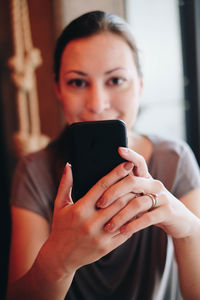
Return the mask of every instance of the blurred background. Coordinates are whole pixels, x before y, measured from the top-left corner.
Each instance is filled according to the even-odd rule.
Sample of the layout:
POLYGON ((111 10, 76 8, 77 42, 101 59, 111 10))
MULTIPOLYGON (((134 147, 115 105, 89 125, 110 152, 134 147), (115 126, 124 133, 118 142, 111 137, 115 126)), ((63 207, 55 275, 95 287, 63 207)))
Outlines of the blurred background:
MULTIPOLYGON (((0 0, 0 171, 1 210, 0 225, 1 230, 0 265, 0 298, 4 299, 7 280, 7 273, 9 246, 10 230, 9 197, 13 171, 19 158, 27 152, 36 150, 46 143, 46 137, 51 139, 56 137, 64 125, 63 115, 55 96, 53 84, 52 59, 56 39, 65 25, 75 17, 85 12, 98 9, 117 14, 126 19, 132 27, 140 53, 144 77, 144 89, 141 101, 141 107, 135 129, 141 133, 153 133, 185 140, 189 143, 194 152, 199 163, 200 159, 199 153, 200 145, 200 0, 83 0, 22 0, 6 1, 0 0), (16 35, 17 29, 21 29, 14 15, 14 9, 24 7, 28 8, 28 19, 33 47, 38 49, 41 53, 42 63, 35 70, 35 84, 37 103, 35 113, 39 120, 36 125, 36 133, 43 137, 43 143, 36 143, 35 148, 27 147, 23 153, 16 150, 16 139, 12 139, 21 127, 19 106, 17 102, 20 93, 19 88, 12 80, 13 69, 8 66, 8 62, 16 53, 16 40, 20 38, 20 34, 16 35)), ((29 111, 21 111, 22 119, 31 118, 30 93, 26 91, 25 95, 29 111)), ((24 142, 29 143, 28 139, 24 142)))

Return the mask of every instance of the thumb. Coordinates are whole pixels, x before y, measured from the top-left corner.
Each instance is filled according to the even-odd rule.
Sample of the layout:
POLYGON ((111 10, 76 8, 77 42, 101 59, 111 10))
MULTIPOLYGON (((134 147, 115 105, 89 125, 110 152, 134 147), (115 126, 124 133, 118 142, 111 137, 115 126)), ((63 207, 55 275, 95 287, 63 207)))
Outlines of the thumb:
POLYGON ((72 175, 71 166, 68 162, 65 166, 64 170, 59 186, 56 198, 54 207, 56 208, 54 209, 61 209, 66 206, 73 204, 73 202, 71 196, 71 190, 73 182, 72 175))

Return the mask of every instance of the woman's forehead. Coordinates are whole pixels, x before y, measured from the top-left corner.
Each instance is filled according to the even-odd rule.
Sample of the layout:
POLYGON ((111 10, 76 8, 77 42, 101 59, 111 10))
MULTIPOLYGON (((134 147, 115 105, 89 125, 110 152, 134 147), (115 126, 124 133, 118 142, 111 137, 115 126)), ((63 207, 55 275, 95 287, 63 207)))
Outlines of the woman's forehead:
POLYGON ((78 65, 83 66, 89 64, 106 64, 110 65, 110 68, 113 68, 113 63, 117 61, 119 65, 124 64, 129 64, 134 61, 133 59, 133 55, 132 51, 130 47, 123 38, 116 34, 104 32, 98 34, 70 41, 68 45, 65 48, 63 53, 61 62, 66 66, 64 67, 70 67, 78 65))

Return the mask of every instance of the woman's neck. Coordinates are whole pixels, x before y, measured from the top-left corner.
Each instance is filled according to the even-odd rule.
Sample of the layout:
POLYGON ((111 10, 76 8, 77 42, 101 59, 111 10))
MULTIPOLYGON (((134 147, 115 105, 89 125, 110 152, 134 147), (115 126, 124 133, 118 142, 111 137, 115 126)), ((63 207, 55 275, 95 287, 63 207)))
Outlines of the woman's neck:
POLYGON ((144 157, 144 158, 147 164, 153 152, 153 145, 151 141, 145 136, 137 134, 131 131, 129 131, 128 134, 128 147, 144 157))

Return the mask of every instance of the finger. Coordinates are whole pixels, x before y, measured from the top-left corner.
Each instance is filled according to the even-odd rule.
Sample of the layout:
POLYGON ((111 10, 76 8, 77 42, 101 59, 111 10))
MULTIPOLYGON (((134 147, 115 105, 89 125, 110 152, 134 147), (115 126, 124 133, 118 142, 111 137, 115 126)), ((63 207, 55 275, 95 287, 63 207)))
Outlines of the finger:
POLYGON ((111 191, 113 195, 115 193, 114 190, 114 189, 119 190, 117 189, 121 189, 121 193, 124 193, 125 191, 130 192, 132 192, 136 194, 160 194, 164 192, 166 190, 162 182, 158 180, 156 180, 152 178, 147 178, 135 176, 128 176, 125 178, 120 182, 119 182, 114 186, 112 188, 109 192, 110 194, 109 196, 111 200, 111 196, 112 198, 111 191))
POLYGON ((97 214, 96 221, 100 220, 99 221, 102 225, 103 226, 108 223, 108 221, 112 220, 112 218, 120 212, 133 198, 133 194, 131 193, 129 193, 120 198, 111 205, 104 209, 101 209, 97 211, 97 214))
POLYGON ((163 208, 159 208, 159 210, 157 209, 155 209, 144 214, 140 217, 135 219, 124 225, 120 228, 120 233, 127 236, 128 237, 132 236, 135 233, 139 231, 152 225, 154 225, 162 223, 164 219, 164 210, 163 208))
POLYGON ((162 182, 158 180, 156 180, 152 178, 146 178, 134 176, 129 176, 128 178, 127 176, 127 181, 129 181, 129 182, 128 186, 132 186, 132 191, 136 193, 151 194, 157 194, 157 195, 161 194, 166 190, 162 182))
POLYGON ((123 147, 119 147, 118 150, 120 156, 126 160, 131 161, 134 165, 134 175, 137 176, 144 177, 148 178, 151 177, 148 171, 147 165, 143 156, 140 155, 134 151, 128 148, 123 147))
POLYGON ((108 189, 114 184, 120 180, 125 177, 131 172, 133 168, 133 164, 130 162, 125 162, 121 164, 120 164, 105 176, 98 181, 88 192, 83 198, 86 202, 91 201, 92 204, 94 205, 95 204, 98 208, 97 200, 102 196, 104 192, 108 189))
MULTIPOLYGON (((145 194, 161 194, 164 190, 164 186, 160 181, 149 178, 139 177, 131 175, 130 175, 112 185, 109 190, 106 191, 99 200, 98 203, 98 207, 103 208, 107 207, 110 205, 119 198, 126 194, 126 193, 145 194)), ((151 198, 149 201, 151 202, 151 198)))
POLYGON ((136 197, 129 201, 127 205, 122 209, 105 225, 104 230, 106 231, 113 232, 117 230, 125 224, 136 218, 149 210, 152 206, 152 201, 149 201, 149 197, 147 196, 139 196, 141 197, 136 197))
POLYGON ((97 204, 98 207, 101 208, 105 208, 112 204, 112 203, 118 199, 123 197, 125 194, 132 193, 132 195, 132 199, 134 194, 134 193, 131 192, 133 191, 133 179, 134 181, 133 175, 130 175, 130 176, 127 176, 121 180, 112 185, 109 190, 105 191, 105 192, 99 200, 97 204), (129 177, 130 177, 132 178, 130 179, 129 177))
POLYGON ((54 207, 56 208, 54 209, 60 209, 66 206, 67 205, 73 204, 72 198, 71 197, 71 193, 72 183, 73 183, 71 167, 69 163, 67 163, 64 169, 64 170, 59 186, 56 198, 54 207))

